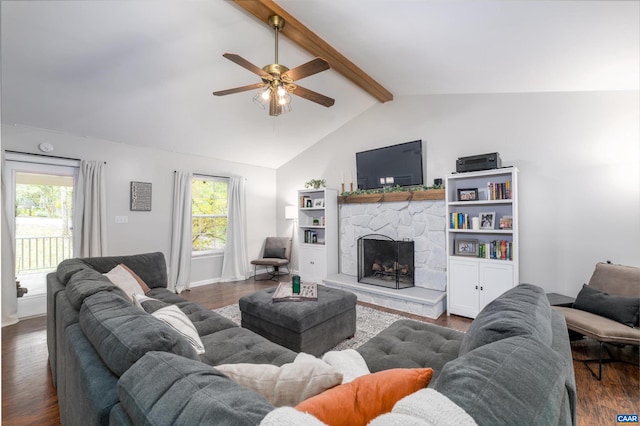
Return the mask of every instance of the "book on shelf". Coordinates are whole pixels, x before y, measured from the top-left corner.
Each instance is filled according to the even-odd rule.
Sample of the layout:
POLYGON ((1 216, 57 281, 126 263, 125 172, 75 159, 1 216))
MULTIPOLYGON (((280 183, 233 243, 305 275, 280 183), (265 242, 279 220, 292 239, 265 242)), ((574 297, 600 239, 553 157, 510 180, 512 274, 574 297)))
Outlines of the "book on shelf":
POLYGON ((321 242, 318 238, 318 234, 316 231, 312 230, 305 230, 304 235, 304 243, 311 244, 317 244, 321 242))
POLYGON ((300 294, 293 294, 292 283, 288 282, 278 283, 278 286, 272 296, 272 302, 295 301, 317 301, 317 283, 305 282, 300 282, 300 294))
POLYGON ((313 202, 311 197, 309 196, 300 196, 300 208, 311 208, 313 202))
POLYGON ((507 181, 502 183, 488 182, 487 185, 487 200, 495 200, 512 199, 512 184, 510 180, 507 181))
POLYGON ((450 217, 450 229, 471 229, 471 224, 468 213, 451 212, 450 217))
POLYGON ((508 260, 513 260, 512 249, 512 242, 504 240, 497 240, 484 243, 480 243, 478 246, 478 257, 487 259, 508 260))

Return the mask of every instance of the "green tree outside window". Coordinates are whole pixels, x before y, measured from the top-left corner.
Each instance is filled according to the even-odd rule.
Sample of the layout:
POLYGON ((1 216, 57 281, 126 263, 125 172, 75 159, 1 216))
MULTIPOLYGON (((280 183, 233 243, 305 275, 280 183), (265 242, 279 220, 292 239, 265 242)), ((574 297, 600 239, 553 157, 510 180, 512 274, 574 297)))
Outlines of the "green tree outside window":
POLYGON ((197 178, 192 180, 192 252, 200 252, 224 249, 226 243, 227 221, 228 210, 227 193, 228 184, 226 180, 219 180, 214 178, 208 179, 197 178))

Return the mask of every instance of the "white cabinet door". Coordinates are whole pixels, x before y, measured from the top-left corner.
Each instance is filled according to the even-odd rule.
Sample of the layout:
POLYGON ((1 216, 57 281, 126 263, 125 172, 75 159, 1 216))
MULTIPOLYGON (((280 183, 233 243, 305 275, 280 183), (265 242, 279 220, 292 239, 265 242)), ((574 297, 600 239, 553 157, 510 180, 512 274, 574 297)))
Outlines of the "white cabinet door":
POLYGON ((450 259, 449 264, 449 313, 459 315, 470 317, 475 317, 479 311, 479 302, 478 263, 473 261, 469 261, 454 259, 450 259))
POLYGON ((480 265, 479 278, 480 290, 480 303, 479 310, 481 310, 489 303, 508 290, 513 287, 513 265, 509 264, 490 263, 484 263, 480 265))
POLYGON ((305 245, 300 247, 299 265, 301 280, 306 281, 320 283, 327 276, 326 268, 326 249, 322 245, 321 247, 305 245))

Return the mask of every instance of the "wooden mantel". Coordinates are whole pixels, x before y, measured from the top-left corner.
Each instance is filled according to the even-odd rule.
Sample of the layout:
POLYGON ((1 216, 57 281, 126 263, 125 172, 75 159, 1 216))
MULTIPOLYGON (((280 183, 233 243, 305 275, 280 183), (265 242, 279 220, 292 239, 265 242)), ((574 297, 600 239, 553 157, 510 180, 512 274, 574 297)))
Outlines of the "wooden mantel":
POLYGON ((392 192, 371 194, 367 194, 344 196, 338 196, 338 204, 344 204, 367 203, 392 202, 411 201, 434 200, 445 200, 445 189, 430 189, 432 190, 416 191, 392 192))

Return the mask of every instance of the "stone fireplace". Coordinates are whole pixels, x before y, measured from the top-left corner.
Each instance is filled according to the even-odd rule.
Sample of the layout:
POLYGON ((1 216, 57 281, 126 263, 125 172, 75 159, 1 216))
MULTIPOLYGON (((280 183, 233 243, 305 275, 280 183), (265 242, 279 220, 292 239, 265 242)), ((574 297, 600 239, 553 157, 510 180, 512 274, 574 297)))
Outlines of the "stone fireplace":
POLYGON ((398 241, 411 240, 414 246, 414 286, 441 291, 446 291, 445 209, 444 200, 425 200, 421 201, 383 202, 367 204, 340 204, 340 273, 358 277, 358 239, 368 234, 381 234, 398 241))
POLYGON ((387 236, 379 234, 368 234, 358 239, 358 282, 390 288, 398 290, 414 286, 414 242, 410 240, 397 241, 387 236))
POLYGON ((325 285, 357 293, 359 301, 431 318, 438 318, 446 309, 446 290, 445 207, 443 192, 442 198, 430 199, 412 199, 404 201, 380 201, 356 203, 344 203, 339 205, 339 258, 340 266, 339 273, 328 277, 323 281, 325 285), (413 286, 398 289, 358 282, 358 274, 364 272, 358 270, 359 239, 370 234, 382 234, 398 242, 412 242, 414 251, 413 286))

